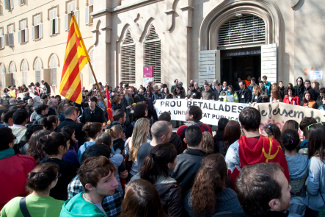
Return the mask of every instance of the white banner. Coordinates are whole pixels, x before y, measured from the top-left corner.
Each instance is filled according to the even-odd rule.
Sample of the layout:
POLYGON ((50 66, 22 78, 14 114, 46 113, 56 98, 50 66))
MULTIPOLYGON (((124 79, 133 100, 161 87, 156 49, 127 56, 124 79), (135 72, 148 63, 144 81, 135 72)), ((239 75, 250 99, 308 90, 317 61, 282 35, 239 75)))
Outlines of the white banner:
POLYGON ((208 101, 210 100, 196 100, 174 99, 163 99, 161 100, 157 100, 155 104, 155 108, 158 116, 159 117, 162 112, 169 112, 171 115, 171 119, 174 120, 185 121, 185 114, 187 110, 188 106, 192 106, 192 105, 201 107, 202 113, 202 117, 201 122, 211 125, 218 125, 219 118, 226 118, 230 120, 234 120, 238 121, 239 114, 243 108, 248 106, 248 104, 237 103, 214 101, 215 100, 208 101))

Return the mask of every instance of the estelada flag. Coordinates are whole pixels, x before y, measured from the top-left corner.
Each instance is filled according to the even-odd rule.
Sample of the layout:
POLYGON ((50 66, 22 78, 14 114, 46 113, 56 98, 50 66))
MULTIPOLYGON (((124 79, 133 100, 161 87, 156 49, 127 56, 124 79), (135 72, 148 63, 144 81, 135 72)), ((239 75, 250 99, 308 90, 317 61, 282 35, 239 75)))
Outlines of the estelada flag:
POLYGON ((80 72, 88 61, 90 63, 90 59, 77 24, 74 14, 72 14, 71 18, 69 31, 63 67, 60 86, 59 93, 66 98, 79 104, 81 104, 82 100, 82 89, 81 85, 80 72))
POLYGON ((113 117, 111 105, 111 102, 109 93, 108 86, 106 86, 106 91, 107 105, 108 114, 110 118, 108 119, 111 119, 113 117))

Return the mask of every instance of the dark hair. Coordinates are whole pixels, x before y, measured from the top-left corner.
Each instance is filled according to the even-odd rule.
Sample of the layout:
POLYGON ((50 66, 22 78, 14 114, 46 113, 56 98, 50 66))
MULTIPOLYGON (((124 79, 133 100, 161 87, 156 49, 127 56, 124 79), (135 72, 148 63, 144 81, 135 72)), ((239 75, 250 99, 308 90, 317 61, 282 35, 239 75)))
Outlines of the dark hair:
POLYGON ((96 138, 95 142, 99 144, 99 143, 107 145, 109 147, 111 147, 112 143, 112 139, 110 133, 104 132, 103 132, 99 134, 96 138))
POLYGON ((145 115, 147 108, 147 104, 146 104, 143 102, 138 102, 134 107, 134 118, 140 119, 139 118, 145 117, 145 115))
POLYGON ((92 157, 103 156, 109 158, 110 158, 111 151, 110 147, 105 144, 104 144, 97 143, 93 145, 86 149, 84 153, 82 154, 81 161, 82 162, 86 159, 92 157))
POLYGON ((31 190, 32 191, 40 191, 40 192, 44 191, 48 189, 52 182, 56 180, 58 176, 58 172, 59 168, 58 164, 46 162, 47 163, 42 163, 36 166, 28 175, 27 183, 26 184, 27 188, 31 190))
POLYGON ((217 136, 221 141, 224 137, 224 130, 226 126, 229 121, 227 118, 220 118, 218 122, 218 129, 216 133, 217 136))
POLYGON ((164 212, 161 203, 159 194, 154 185, 147 181, 143 179, 138 179, 129 183, 122 205, 121 217, 163 217, 168 216, 164 212))
POLYGON ((319 89, 321 90, 318 92, 325 94, 325 88, 323 87, 319 89))
POLYGON ((9 119, 14 117, 13 116, 13 115, 15 111, 13 109, 12 111, 8 111, 3 113, 2 116, 3 114, 3 121, 6 123, 8 123, 9 119))
POLYGON ((238 82, 240 84, 241 82, 243 86, 244 85, 246 88, 246 84, 244 80, 242 80, 238 82))
POLYGON ((202 132, 199 126, 191 125, 193 126, 188 126, 185 130, 185 136, 187 145, 191 147, 198 147, 201 142, 202 138, 202 132))
POLYGON ((76 150, 74 151, 78 152, 78 147, 76 147, 75 143, 72 139, 73 132, 74 134, 75 132, 75 128, 72 126, 65 126, 61 128, 60 131, 66 138, 68 141, 69 139, 70 145, 69 149, 72 150, 76 150))
POLYGON ((274 124, 268 124, 268 125, 264 127, 264 130, 268 136, 269 137, 273 136, 274 140, 275 138, 281 145, 281 132, 278 126, 274 124))
POLYGON ((98 122, 88 122, 83 126, 82 130, 86 133, 87 137, 91 138, 95 138, 98 133, 102 132, 102 124, 98 122))
POLYGON ((165 112, 161 113, 158 119, 159 120, 161 120, 171 122, 171 116, 169 112, 165 112))
POLYGON ((288 129, 293 129, 297 131, 298 131, 299 127, 299 125, 297 121, 293 120, 287 120, 283 126, 282 128, 282 132, 283 132, 288 129))
POLYGON ((202 118, 202 111, 200 107, 196 106, 189 106, 188 109, 189 115, 193 115, 193 121, 195 122, 199 122, 202 118))
POLYGON ((269 203, 272 199, 281 198, 281 187, 279 183, 275 180, 275 176, 279 171, 282 172, 280 165, 276 163, 262 163, 258 164, 250 165, 245 166, 239 175, 237 181, 237 195, 243 209, 248 215, 255 216, 265 215, 270 209, 269 203))
POLYGON ((229 149, 227 148, 233 143, 240 138, 241 134, 240 124, 236 121, 232 120, 228 122, 225 128, 224 133, 223 141, 227 144, 226 145, 225 149, 229 149))
POLYGON ((8 127, 1 127, 0 130, 0 139, 1 137, 0 144, 0 151, 4 150, 9 148, 9 144, 13 142, 15 138, 15 137, 12 132, 12 129, 8 127))
POLYGON ((28 114, 26 110, 22 109, 21 109, 19 110, 18 110, 14 112, 12 117, 13 119, 13 123, 16 124, 20 125, 25 122, 28 118, 28 114))
POLYGON ((51 132, 47 130, 40 130, 35 132, 31 135, 31 136, 28 143, 28 147, 26 153, 28 155, 34 157, 34 158, 37 164, 38 163, 47 156, 47 155, 44 150, 44 145, 41 141, 41 139, 42 137, 50 134, 51 132))
POLYGON ((89 100, 97 103, 98 101, 97 97, 96 96, 92 96, 92 98, 91 96, 89 100))
POLYGON ((310 125, 309 131, 308 150, 308 157, 310 158, 314 156, 318 156, 323 162, 325 155, 325 129, 323 125, 321 124, 315 124, 311 126, 310 125))
POLYGON ((40 140, 41 144, 42 142, 44 146, 44 151, 49 155, 55 155, 59 154, 59 147, 62 146, 66 147, 67 146, 66 141, 67 141, 65 136, 61 133, 55 132, 53 132, 49 135, 43 136, 40 140))
POLYGON ((42 111, 47 109, 49 107, 47 106, 49 105, 42 104, 38 105, 35 109, 35 110, 37 114, 41 114, 42 111))
POLYGON ((284 131, 283 131, 281 139, 282 140, 282 144, 285 148, 286 149, 290 151, 295 150, 296 150, 298 146, 300 141, 298 132, 297 130, 289 129, 284 131))
POLYGON ((300 125, 300 129, 303 133, 306 140, 307 139, 309 138, 308 127, 308 126, 312 124, 317 123, 316 119, 311 117, 305 117, 301 120, 300 125))
MULTIPOLYGON (((66 118, 72 116, 76 110, 74 106, 71 106, 67 107, 64 111, 64 115, 66 118)), ((65 104, 67 103, 61 102, 64 104, 65 104)))
POLYGON ((303 102, 307 103, 308 102, 305 96, 307 94, 311 95, 310 96, 310 100, 313 100, 313 96, 311 92, 309 90, 305 90, 303 94, 303 102))
POLYGON ((42 125, 46 128, 44 129, 52 131, 54 130, 53 127, 53 123, 58 123, 58 117, 55 115, 52 115, 42 118, 41 122, 41 126, 42 125))
POLYGON ((234 87, 232 85, 228 85, 228 91, 232 94, 236 93, 235 92, 234 87), (230 92, 229 89, 233 90, 230 92))
POLYGON ((92 185, 94 187, 96 187, 100 179, 109 175, 110 174, 114 177, 116 171, 116 167, 114 165, 107 157, 101 156, 97 156, 95 157, 90 157, 84 160, 80 167, 78 171, 79 178, 84 188, 85 192, 88 192, 88 189, 85 188, 85 185, 88 183, 92 185))
POLYGON ((114 111, 113 116, 113 120, 116 121, 118 121, 121 117, 123 120, 125 112, 121 109, 118 109, 114 111))
POLYGON ((217 203, 217 199, 218 199, 216 195, 221 192, 224 188, 227 175, 227 166, 224 157, 220 154, 211 154, 206 157, 202 160, 200 169, 199 169, 194 182, 191 193, 191 198, 193 211, 197 214, 201 216, 212 216, 215 212, 215 207, 217 203))
POLYGON ((243 128, 247 131, 255 131, 259 129, 259 126, 261 121, 261 117, 260 112, 256 109, 252 107, 246 107, 240 112, 239 116, 239 120, 243 128))
POLYGON ((293 87, 289 87, 287 86, 284 91, 284 94, 287 95, 288 95, 288 90, 291 90, 292 91, 292 95, 295 96, 295 89, 293 87))
POLYGON ((152 148, 149 155, 144 158, 143 165, 140 170, 140 177, 152 183, 153 184, 156 182, 158 177, 161 176, 168 177, 169 172, 168 163, 173 163, 176 158, 177 154, 177 152, 174 145, 170 143, 163 143, 165 144, 160 144, 152 148))

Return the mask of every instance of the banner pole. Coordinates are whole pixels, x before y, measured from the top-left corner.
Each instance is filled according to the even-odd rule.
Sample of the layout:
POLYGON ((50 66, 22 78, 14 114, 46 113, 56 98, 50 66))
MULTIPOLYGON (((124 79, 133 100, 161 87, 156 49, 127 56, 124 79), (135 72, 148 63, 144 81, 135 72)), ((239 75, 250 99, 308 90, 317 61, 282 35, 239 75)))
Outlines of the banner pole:
POLYGON ((105 103, 103 95, 101 90, 100 89, 98 82, 93 69, 91 62, 90 61, 88 62, 92 72, 94 78, 96 83, 97 89, 99 90, 101 98, 105 107, 109 120, 111 121, 111 118, 108 111, 107 105, 105 103))

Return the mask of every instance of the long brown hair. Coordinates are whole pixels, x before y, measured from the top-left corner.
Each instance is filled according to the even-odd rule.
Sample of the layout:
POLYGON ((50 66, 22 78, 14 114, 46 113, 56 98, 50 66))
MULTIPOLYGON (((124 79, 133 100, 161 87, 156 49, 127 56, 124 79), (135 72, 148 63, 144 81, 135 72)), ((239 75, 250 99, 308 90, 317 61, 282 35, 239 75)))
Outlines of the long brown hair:
POLYGON ((321 160, 323 162, 325 155, 325 130, 324 126, 320 123, 319 125, 318 123, 310 126, 309 131, 308 150, 308 157, 310 158, 314 156, 319 157, 321 160))
POLYGON ((212 154, 202 159, 201 167, 198 172, 194 182, 191 194, 192 207, 194 212, 200 216, 213 215, 215 211, 215 206, 217 202, 217 193, 220 193, 225 187, 225 181, 227 174, 227 166, 223 156, 219 154, 212 154))
MULTIPOLYGON (((224 131, 224 136, 223 140, 225 143, 227 148, 233 143, 240 138, 241 134, 240 124, 236 121, 232 120, 227 123, 227 124, 224 131)), ((226 149, 225 151, 227 151, 226 149)))
POLYGON ((160 201, 160 197, 154 185, 147 181, 143 179, 138 179, 129 183, 122 205, 121 217, 167 217, 166 213, 164 212, 160 201))

